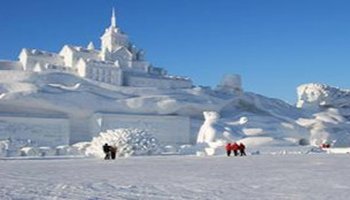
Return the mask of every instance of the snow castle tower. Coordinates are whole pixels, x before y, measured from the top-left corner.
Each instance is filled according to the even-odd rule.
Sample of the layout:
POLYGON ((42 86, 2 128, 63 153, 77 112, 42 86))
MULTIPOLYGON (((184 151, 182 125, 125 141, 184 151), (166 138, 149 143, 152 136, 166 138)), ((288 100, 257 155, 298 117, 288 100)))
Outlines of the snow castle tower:
POLYGON ((169 76, 164 68, 155 67, 145 59, 145 52, 141 49, 139 49, 129 41, 128 36, 117 26, 115 9, 113 7, 109 27, 107 27, 101 37, 101 49, 95 48, 92 42, 86 47, 65 44, 59 53, 48 52, 36 49, 29 49, 23 48, 19 56, 19 62, 0 62, 0 64, 8 66, 18 70, 41 72, 67 72, 84 78, 117 86, 142 87, 171 88, 188 88, 192 87, 192 82, 189 78, 177 76, 169 76))
POLYGON ((110 26, 106 29, 104 34, 101 37, 101 47, 102 59, 104 60, 108 60, 108 57, 117 51, 121 48, 128 48, 129 46, 128 36, 123 33, 120 29, 121 28, 117 27, 116 20, 115 10, 113 7, 112 13, 111 22, 110 26))

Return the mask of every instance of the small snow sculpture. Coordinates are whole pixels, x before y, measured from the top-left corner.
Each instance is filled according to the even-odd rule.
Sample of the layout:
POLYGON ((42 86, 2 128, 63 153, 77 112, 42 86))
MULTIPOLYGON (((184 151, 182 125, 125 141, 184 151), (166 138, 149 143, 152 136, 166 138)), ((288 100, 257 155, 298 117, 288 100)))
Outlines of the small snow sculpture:
POLYGON ((315 110, 317 110, 322 103, 323 105, 328 96, 327 92, 328 90, 327 86, 319 84, 306 84, 299 86, 297 89, 298 97, 298 101, 296 106, 300 108, 305 108, 315 110))
POLYGON ((349 107, 350 92, 349 90, 345 90, 330 86, 322 84, 317 84, 314 83, 301 85, 297 88, 298 100, 296 106, 300 108, 312 110, 317 111, 323 108, 330 108, 330 107, 343 109, 349 107))
POLYGON ((239 120, 239 124, 242 125, 246 124, 248 122, 248 118, 246 117, 241 117, 239 120))
POLYGON ((40 155, 39 150, 37 148, 33 147, 24 147, 20 149, 20 155, 23 156, 36 156, 40 155))
POLYGON ((160 146, 158 141, 153 135, 149 133, 144 130, 136 129, 115 129, 113 130, 108 130, 104 132, 100 133, 99 137, 94 137, 92 141, 90 146, 86 150, 86 155, 91 156, 102 158, 105 156, 102 150, 102 146, 106 143, 109 145, 117 147, 117 156, 122 157, 128 157, 132 155, 145 155, 158 154, 160 150, 160 146))
POLYGON ((205 120, 203 124, 200 129, 197 139, 197 143, 205 143, 214 142, 214 140, 217 134, 218 134, 217 129, 217 121, 220 117, 219 113, 212 111, 205 111, 203 113, 205 120))
POLYGON ((6 157, 8 153, 8 150, 10 145, 10 141, 8 140, 1 140, 0 143, 0 157, 6 157))
POLYGON ((0 157, 7 157, 20 156, 21 154, 20 149, 24 147, 33 146, 33 144, 31 140, 19 139, 8 138, 7 140, 0 140, 0 157))
POLYGON ((206 155, 223 154, 223 147, 226 143, 226 141, 232 141, 231 135, 230 131, 225 129, 223 126, 218 123, 218 121, 220 117, 219 113, 212 111, 204 111, 203 114, 205 118, 205 121, 201 127, 199 133, 198 132, 197 142, 198 150, 197 155, 206 155))

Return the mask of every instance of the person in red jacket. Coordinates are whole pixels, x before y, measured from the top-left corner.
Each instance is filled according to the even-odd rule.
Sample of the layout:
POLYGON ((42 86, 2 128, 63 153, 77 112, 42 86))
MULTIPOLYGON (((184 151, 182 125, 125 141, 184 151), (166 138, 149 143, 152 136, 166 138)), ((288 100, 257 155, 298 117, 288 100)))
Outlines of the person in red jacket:
POLYGON ((232 151, 231 143, 228 142, 225 147, 227 154, 228 158, 231 154, 231 149, 232 151))
POLYGON ((244 144, 242 143, 239 144, 240 156, 246 156, 245 149, 246 148, 244 144))
POLYGON ((231 147, 232 147, 233 153, 234 151, 234 156, 238 156, 239 146, 236 142, 234 142, 231 147))

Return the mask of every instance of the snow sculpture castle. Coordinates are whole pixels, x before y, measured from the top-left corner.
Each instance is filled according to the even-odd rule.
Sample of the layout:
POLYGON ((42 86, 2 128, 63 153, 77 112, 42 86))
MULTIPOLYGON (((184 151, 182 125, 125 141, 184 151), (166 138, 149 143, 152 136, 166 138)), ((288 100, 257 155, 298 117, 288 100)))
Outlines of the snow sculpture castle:
POLYGON ((116 18, 114 9, 113 9, 110 26, 105 31, 101 38, 101 49, 96 49, 91 41, 87 48, 77 46, 65 45, 58 54, 34 49, 29 49, 23 48, 19 56, 19 62, 7 62, 2 61, 0 64, 13 69, 21 69, 25 71, 33 71, 37 72, 50 71, 54 72, 56 71, 72 73, 85 78, 118 86, 147 87, 174 88, 187 88, 192 87, 192 82, 189 78, 168 76, 166 70, 153 66, 144 59, 144 51, 138 49, 128 40, 128 36, 122 32, 116 23, 116 18))

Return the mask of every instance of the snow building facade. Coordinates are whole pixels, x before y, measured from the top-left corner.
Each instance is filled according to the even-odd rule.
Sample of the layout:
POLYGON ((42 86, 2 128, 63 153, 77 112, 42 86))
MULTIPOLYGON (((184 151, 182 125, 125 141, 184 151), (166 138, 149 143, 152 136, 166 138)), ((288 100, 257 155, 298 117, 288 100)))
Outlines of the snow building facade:
POLYGON ((192 87, 192 82, 189 78, 176 76, 169 76, 165 69, 152 66, 149 62, 145 60, 145 53, 142 49, 137 49, 129 40, 127 35, 117 26, 115 13, 113 8, 110 26, 105 31, 101 38, 101 49, 96 49, 91 41, 87 47, 83 47, 68 45, 64 45, 59 53, 54 53, 43 51, 36 49, 29 49, 23 48, 19 56, 19 62, 14 62, 2 61, 1 65, 23 70, 26 71, 45 72, 55 71, 72 73, 84 78, 117 86, 146 87, 171 88, 188 88, 192 87))
POLYGON ((126 128, 133 128, 149 130, 153 134, 164 144, 187 144, 191 142, 191 120, 189 116, 174 114, 176 110, 176 103, 173 110, 168 107, 177 101, 167 100, 173 98, 162 94, 163 88, 192 88, 192 82, 189 78, 171 76, 167 75, 167 71, 162 68, 152 66, 145 58, 145 52, 135 47, 117 25, 115 13, 113 9, 110 25, 101 36, 101 47, 96 49, 92 42, 86 48, 72 45, 64 45, 61 50, 57 53, 25 48, 21 50, 18 61, 0 61, 0 140, 18 141, 22 144, 30 143, 35 146, 49 146, 66 145, 84 141, 89 141, 101 132, 111 129, 126 128), (117 87, 100 87, 99 83, 106 83, 117 87), (149 91, 154 92, 153 96, 143 97, 149 91), (82 81, 82 78, 88 80, 93 81, 82 81))

